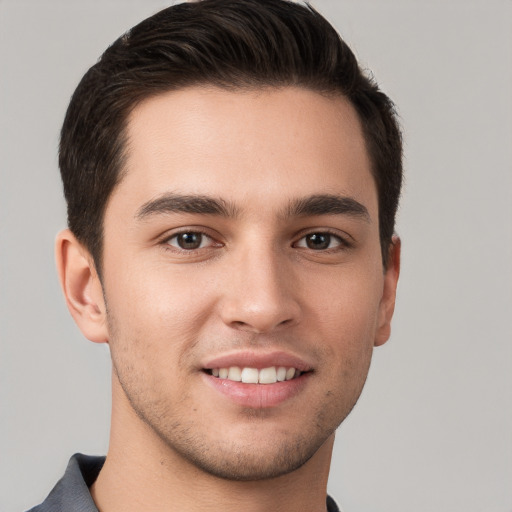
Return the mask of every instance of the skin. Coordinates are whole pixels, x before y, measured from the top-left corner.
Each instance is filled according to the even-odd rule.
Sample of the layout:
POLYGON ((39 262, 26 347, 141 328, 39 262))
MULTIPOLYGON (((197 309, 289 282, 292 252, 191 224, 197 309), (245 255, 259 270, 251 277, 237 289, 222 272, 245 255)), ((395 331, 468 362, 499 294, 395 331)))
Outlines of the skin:
POLYGON ((144 101, 132 113, 128 123, 129 147, 126 174, 109 199, 104 220, 103 283, 99 281, 91 256, 67 230, 60 234, 57 243, 58 268, 70 311, 86 337, 95 342, 109 342, 113 364, 113 405, 111 439, 106 465, 90 491, 101 512, 140 510, 268 510, 323 511, 334 431, 352 409, 362 390, 374 347, 388 340, 399 269, 399 241, 395 238, 388 267, 383 269, 379 239, 377 194, 357 114, 344 97, 327 97, 311 91, 295 88, 234 91, 195 87, 168 93, 144 101), (306 361, 311 370, 299 392, 273 407, 243 407, 207 385, 204 364, 213 357, 240 352, 263 354, 281 351, 306 361), (172 211, 162 206, 170 195, 211 197, 228 206, 223 214, 172 211), (297 212, 296 203, 312 196, 340 198, 361 206, 366 213, 325 211, 325 202, 315 211, 297 212), (180 247, 183 231, 200 241, 198 248, 180 247))

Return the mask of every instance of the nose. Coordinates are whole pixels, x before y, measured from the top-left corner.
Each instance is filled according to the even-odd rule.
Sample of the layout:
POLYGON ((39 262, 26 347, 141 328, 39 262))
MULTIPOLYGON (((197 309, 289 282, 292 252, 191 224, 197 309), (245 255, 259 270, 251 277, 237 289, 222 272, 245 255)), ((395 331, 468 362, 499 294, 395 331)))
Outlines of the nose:
POLYGON ((300 322, 302 312, 299 299, 299 288, 292 269, 293 262, 287 260, 286 256, 268 249, 246 251, 235 258, 226 279, 225 293, 221 302, 221 316, 224 323, 234 329, 256 333, 267 333, 295 325, 300 322))

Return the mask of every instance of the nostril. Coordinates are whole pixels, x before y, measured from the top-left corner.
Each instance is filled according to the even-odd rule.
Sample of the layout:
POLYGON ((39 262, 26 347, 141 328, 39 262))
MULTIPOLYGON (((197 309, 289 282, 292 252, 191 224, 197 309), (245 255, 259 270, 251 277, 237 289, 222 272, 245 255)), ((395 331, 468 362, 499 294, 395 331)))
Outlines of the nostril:
POLYGON ((230 321, 229 324, 233 329, 256 333, 263 333, 272 331, 278 328, 286 328, 291 326, 298 321, 294 318, 286 318, 283 320, 279 320, 275 318, 266 318, 263 316, 252 318, 252 321, 234 320, 230 321))
POLYGON ((282 329, 287 328, 299 322, 301 314, 301 309, 299 305, 293 298, 287 297, 273 297, 268 294, 255 298, 249 294, 240 292, 239 294, 229 294, 222 302, 220 308, 221 317, 224 323, 234 329, 256 333, 268 333, 278 328, 282 329))

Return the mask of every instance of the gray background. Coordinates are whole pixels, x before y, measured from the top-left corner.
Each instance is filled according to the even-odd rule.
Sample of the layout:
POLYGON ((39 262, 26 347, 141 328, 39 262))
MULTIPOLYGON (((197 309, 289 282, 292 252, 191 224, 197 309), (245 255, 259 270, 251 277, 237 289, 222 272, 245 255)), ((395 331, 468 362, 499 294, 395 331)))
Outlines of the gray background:
MULTIPOLYGON (((329 489, 348 512, 512 512, 512 148, 512 4, 510 0, 419 1, 317 0, 314 4, 333 22, 398 105, 405 132, 407 180, 397 228, 403 239, 403 268, 393 334, 389 344, 376 350, 367 386, 357 407, 338 432, 329 489)), ((87 1, 0 0, 0 259, 0 511, 22 510, 41 501, 62 473, 72 452, 104 453, 107 447, 110 400, 108 349, 85 341, 67 313, 57 282, 53 259, 53 243, 56 232, 65 226, 65 210, 56 163, 58 133, 69 98, 80 77, 109 43, 133 24, 167 4, 161 0, 87 1)))

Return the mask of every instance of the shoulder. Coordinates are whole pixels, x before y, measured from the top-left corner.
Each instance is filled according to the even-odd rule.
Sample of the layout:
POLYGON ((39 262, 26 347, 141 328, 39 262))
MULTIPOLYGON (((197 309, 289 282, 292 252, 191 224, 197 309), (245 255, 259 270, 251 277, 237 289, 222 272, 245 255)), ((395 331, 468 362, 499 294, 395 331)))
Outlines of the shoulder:
POLYGON ((343 512, 343 511, 337 504, 331 496, 327 495, 326 503, 327 507, 327 512, 343 512))
POLYGON ((88 456, 81 454, 75 454, 70 460, 63 476, 57 483, 43 503, 35 507, 26 512, 98 512, 96 507, 89 492, 89 488, 96 479, 105 461, 105 457, 88 456))

